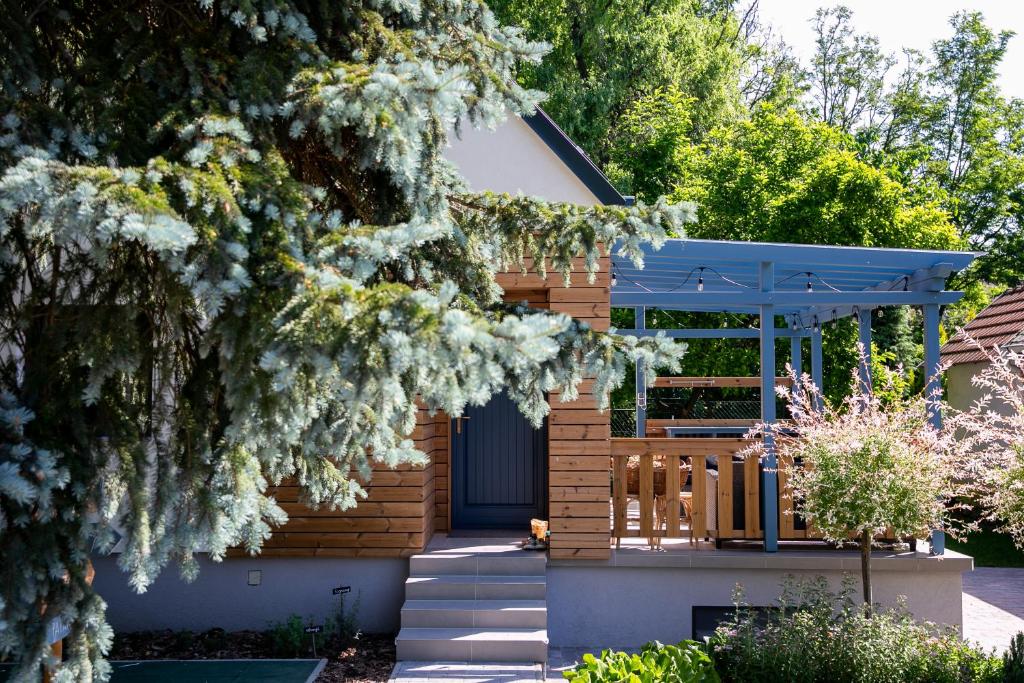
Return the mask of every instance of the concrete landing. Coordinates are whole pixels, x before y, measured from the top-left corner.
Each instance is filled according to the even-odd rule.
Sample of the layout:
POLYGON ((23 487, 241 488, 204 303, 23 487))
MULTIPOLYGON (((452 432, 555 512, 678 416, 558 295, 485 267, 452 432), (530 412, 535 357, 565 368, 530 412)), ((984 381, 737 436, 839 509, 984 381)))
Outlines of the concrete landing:
POLYGON ((463 683, 532 683, 545 681, 542 664, 481 663, 461 662, 431 662, 401 661, 396 664, 388 683, 440 683, 454 680, 463 683))

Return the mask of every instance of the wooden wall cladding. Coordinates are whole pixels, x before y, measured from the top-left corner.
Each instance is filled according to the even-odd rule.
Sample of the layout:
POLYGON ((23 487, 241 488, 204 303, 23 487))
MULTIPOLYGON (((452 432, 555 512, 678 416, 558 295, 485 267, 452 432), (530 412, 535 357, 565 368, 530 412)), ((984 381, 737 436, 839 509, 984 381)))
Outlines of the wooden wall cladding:
MULTIPOLYGON (((433 534, 436 505, 436 459, 440 453, 447 454, 447 420, 431 415, 421 408, 417 417, 417 425, 412 436, 418 447, 431 457, 431 462, 424 466, 415 467, 406 465, 394 469, 375 463, 370 481, 363 485, 369 495, 351 510, 333 511, 325 508, 313 510, 298 501, 298 486, 277 486, 273 493, 290 518, 287 524, 277 530, 265 544, 261 555, 272 557, 403 557, 422 551, 433 534)), ((230 555, 245 555, 242 549, 234 549, 230 555)))
MULTIPOLYGON (((413 438, 431 460, 425 467, 404 466, 394 470, 375 464, 371 481, 364 485, 369 496, 350 511, 313 510, 298 501, 298 487, 285 485, 275 488, 275 495, 291 519, 272 535, 261 555, 272 557, 383 557, 408 556, 422 551, 435 531, 449 531, 449 417, 444 414, 429 415, 426 410, 420 410, 413 438)), ((550 396, 552 409, 549 418, 549 513, 552 537, 550 556, 556 559, 604 559, 610 557, 609 496, 610 429, 609 414, 597 412, 590 381, 583 383, 578 401, 563 404, 557 395, 550 396)), ((546 279, 533 274, 506 273, 498 275, 498 282, 506 291, 505 300, 563 312, 602 331, 609 329, 610 305, 609 275, 610 260, 603 256, 595 283, 588 283, 581 260, 568 289, 559 273, 550 273, 546 279)), ((233 556, 245 555, 242 549, 231 550, 233 556)))
MULTIPOLYGON (((551 412, 548 418, 549 502, 549 519, 551 534, 550 558, 555 559, 577 559, 598 560, 610 558, 610 414, 598 412, 590 380, 581 384, 579 400, 563 403, 556 394, 550 397, 551 412)), ((581 259, 574 264, 581 272, 572 274, 570 287, 565 287, 561 274, 550 272, 545 280, 532 273, 527 275, 512 273, 499 275, 498 282, 506 291, 506 301, 522 300, 528 292, 530 305, 564 313, 588 323, 596 330, 607 331, 610 325, 610 258, 602 256, 594 283, 588 283, 581 259)))

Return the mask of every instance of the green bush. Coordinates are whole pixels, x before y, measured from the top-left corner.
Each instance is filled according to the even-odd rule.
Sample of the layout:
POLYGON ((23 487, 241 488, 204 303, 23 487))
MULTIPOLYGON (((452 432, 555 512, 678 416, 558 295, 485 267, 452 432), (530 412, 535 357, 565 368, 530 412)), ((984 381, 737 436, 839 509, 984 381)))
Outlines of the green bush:
POLYGON ((788 578, 778 606, 765 611, 756 611, 743 605, 742 596, 737 596, 737 608, 732 620, 719 628, 709 642, 709 648, 719 673, 725 681, 808 683, 997 683, 1003 680, 1003 661, 963 642, 955 631, 917 622, 903 609, 880 609, 870 616, 853 597, 855 580, 847 580, 839 594, 831 593, 826 578, 798 582, 788 578))
POLYGON ((701 644, 693 641, 683 641, 676 645, 664 645, 658 642, 647 643, 638 655, 603 650, 598 658, 589 653, 584 655, 583 660, 574 670, 563 672, 563 676, 573 683, 606 683, 616 682, 639 683, 651 683, 664 681, 670 683, 714 683, 720 681, 711 659, 701 644))
POLYGON ((272 624, 269 633, 271 643, 275 656, 282 657, 298 657, 305 652, 309 645, 310 639, 305 632, 305 624, 300 616, 292 613, 285 621, 272 624))
POLYGON ((1012 640, 1009 649, 1003 656, 1003 683, 1024 683, 1024 632, 1018 632, 1012 640))

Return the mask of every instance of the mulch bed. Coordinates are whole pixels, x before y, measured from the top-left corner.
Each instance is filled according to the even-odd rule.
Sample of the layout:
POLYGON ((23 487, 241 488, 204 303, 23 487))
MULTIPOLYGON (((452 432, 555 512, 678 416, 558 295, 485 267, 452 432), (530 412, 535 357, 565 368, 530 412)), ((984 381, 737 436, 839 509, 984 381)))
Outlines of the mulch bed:
MULTIPOLYGON (((116 634, 109 658, 113 660, 196 659, 253 659, 280 658, 274 652, 270 638, 265 632, 255 631, 229 632, 216 628, 200 633, 165 630, 116 634)), ((395 663, 394 634, 361 634, 358 638, 347 643, 336 641, 318 645, 317 656, 328 659, 327 665, 317 679, 318 683, 378 683, 387 681, 395 663)), ((312 652, 306 652, 301 657, 312 657, 312 652)))

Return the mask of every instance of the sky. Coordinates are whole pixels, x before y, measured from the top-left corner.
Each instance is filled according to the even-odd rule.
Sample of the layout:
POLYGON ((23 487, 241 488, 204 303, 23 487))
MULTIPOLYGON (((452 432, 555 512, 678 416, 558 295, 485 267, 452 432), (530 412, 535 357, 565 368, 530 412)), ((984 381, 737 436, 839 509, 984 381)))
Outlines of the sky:
POLYGON ((882 48, 899 56, 903 47, 915 48, 927 52, 934 41, 952 34, 947 19, 956 11, 964 9, 982 11, 988 25, 997 31, 1007 29, 1017 33, 1011 40, 1001 68, 1000 83, 1005 95, 1024 98, 1024 0, 843 0, 759 0, 762 20, 776 27, 777 35, 790 45, 806 67, 815 48, 810 21, 817 8, 842 4, 852 9, 856 32, 873 34, 878 37, 882 48))

